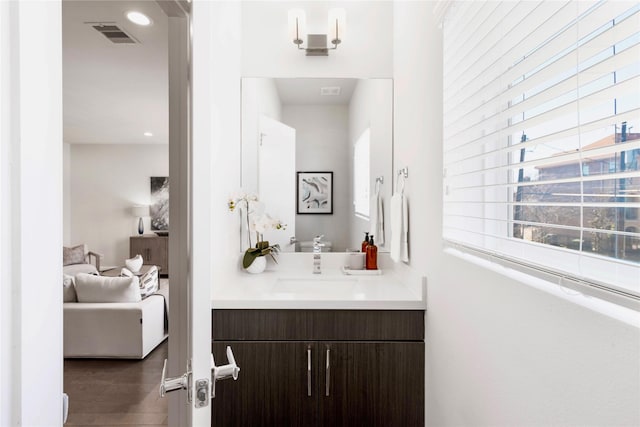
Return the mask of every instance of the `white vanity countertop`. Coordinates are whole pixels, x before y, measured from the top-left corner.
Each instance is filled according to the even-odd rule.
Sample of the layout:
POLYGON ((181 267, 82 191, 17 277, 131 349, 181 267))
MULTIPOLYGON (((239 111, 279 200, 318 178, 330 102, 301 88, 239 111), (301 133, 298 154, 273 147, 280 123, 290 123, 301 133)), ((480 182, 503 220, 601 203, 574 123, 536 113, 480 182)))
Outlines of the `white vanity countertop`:
POLYGON ((338 268, 328 268, 320 274, 313 274, 308 270, 267 271, 254 275, 240 271, 236 277, 228 280, 226 285, 212 291, 212 308, 217 309, 351 309, 424 310, 427 305, 423 297, 424 291, 420 286, 411 287, 406 285, 400 275, 391 270, 383 270, 383 274, 378 276, 366 276, 346 275, 338 268))

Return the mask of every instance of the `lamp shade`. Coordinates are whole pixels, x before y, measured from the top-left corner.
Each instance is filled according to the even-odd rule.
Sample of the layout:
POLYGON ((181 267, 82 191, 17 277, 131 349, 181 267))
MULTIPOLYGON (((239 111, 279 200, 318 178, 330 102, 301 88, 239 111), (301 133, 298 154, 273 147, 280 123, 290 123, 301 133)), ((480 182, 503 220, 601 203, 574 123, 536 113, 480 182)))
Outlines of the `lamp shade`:
POLYGON ((340 41, 344 41, 346 33, 346 14, 345 9, 341 8, 334 8, 329 10, 328 17, 328 41, 332 43, 339 43, 340 41))
POLYGON ((289 39, 294 41, 297 40, 304 40, 306 37, 306 17, 305 12, 301 9, 293 9, 288 12, 288 27, 289 39))
POLYGON ((136 205, 132 207, 132 212, 133 216, 138 217, 142 217, 149 216, 150 214, 150 210, 148 205, 136 205))

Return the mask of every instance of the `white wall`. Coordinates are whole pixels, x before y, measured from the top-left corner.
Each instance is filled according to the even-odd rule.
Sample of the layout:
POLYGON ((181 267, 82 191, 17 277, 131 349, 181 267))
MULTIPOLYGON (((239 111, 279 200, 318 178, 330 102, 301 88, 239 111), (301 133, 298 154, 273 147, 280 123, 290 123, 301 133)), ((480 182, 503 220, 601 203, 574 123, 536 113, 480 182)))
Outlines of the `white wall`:
MULTIPOLYGON (((384 183, 380 185, 380 193, 383 203, 383 222, 386 223, 384 245, 380 244, 380 236, 375 236, 374 241, 382 252, 389 247, 390 226, 389 228, 390 214, 389 209, 393 186, 393 175, 391 161, 393 153, 393 81, 386 79, 370 79, 368 80, 359 80, 349 105, 349 164, 353 163, 354 152, 353 148, 357 139, 366 129, 370 127, 370 186, 371 196, 375 194, 375 181, 377 177, 383 177, 384 183)), ((350 207, 350 224, 349 228, 351 247, 359 248, 358 243, 363 241, 365 232, 370 230, 371 222, 355 216, 355 209, 351 202, 350 207)), ((350 178, 349 182, 350 194, 353 194, 353 168, 350 168, 350 178)), ((371 204, 370 209, 375 209, 371 204)))
POLYGON ((62 294, 60 290, 62 238, 62 88, 61 1, 44 2, 0 2, 0 232, 0 426, 53 426, 62 424, 62 294))
POLYGON ((539 289, 443 252, 441 235, 442 185, 442 68, 441 33, 431 11, 434 3, 420 2, 396 2, 394 7, 395 149, 395 169, 407 165, 409 170, 406 192, 409 199, 411 268, 428 277, 428 305, 426 319, 426 367, 427 425, 439 426, 584 425, 602 426, 619 425, 640 425, 640 334, 637 328, 576 304, 577 297, 553 295, 554 289, 539 289))
MULTIPOLYGON (((125 259, 129 257, 129 237, 138 234, 137 227, 138 219, 131 215, 131 206, 150 204, 150 176, 168 176, 168 144, 151 145, 133 144, 128 145, 72 144, 70 150, 70 240, 69 245, 85 243, 93 250, 104 255, 102 264, 116 266, 123 265, 125 259)), ((144 219, 145 233, 151 233, 148 217, 144 219)))
POLYGON ((70 200, 71 192, 71 167, 70 163, 71 159, 71 145, 65 142, 63 145, 63 217, 63 243, 66 247, 71 245, 71 198, 70 200))
POLYGON ((349 161, 348 126, 349 116, 348 107, 344 105, 292 105, 284 104, 282 111, 282 122, 296 129, 296 171, 333 171, 333 215, 296 214, 296 236, 299 241, 311 241, 315 236, 324 234, 324 240, 332 242, 332 251, 344 251, 349 245, 349 218, 350 210, 349 161))

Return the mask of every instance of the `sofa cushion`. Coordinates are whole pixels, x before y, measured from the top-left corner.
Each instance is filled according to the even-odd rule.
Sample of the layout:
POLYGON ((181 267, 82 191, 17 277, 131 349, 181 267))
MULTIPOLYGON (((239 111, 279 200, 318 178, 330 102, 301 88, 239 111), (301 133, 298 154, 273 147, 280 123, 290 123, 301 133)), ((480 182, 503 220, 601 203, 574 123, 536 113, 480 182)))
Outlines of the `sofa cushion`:
POLYGON ((70 265, 63 266, 63 273, 67 275, 74 276, 80 273, 85 273, 97 275, 99 274, 97 268, 92 264, 74 264, 70 265))
POLYGON ((109 277, 80 273, 75 278, 75 285, 78 302, 85 303, 116 302, 137 302, 141 301, 141 296, 138 277, 109 277))
POLYGON ((63 247, 63 266, 75 264, 81 264, 86 263, 86 258, 87 250, 86 245, 83 244, 72 247, 63 247))
POLYGON ((141 296, 143 299, 153 294, 158 291, 159 285, 158 269, 155 265, 150 267, 146 273, 140 277, 140 286, 141 296))
POLYGON ((74 277, 70 275, 63 274, 63 302, 77 302, 77 297, 75 289, 74 281, 74 277))

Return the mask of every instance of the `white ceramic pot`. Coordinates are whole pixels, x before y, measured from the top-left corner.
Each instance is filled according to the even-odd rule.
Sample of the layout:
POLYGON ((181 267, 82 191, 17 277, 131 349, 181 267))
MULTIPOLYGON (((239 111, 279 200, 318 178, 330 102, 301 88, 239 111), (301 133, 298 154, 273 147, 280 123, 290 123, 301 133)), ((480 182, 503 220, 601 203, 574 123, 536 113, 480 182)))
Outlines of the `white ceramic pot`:
POLYGON ((256 258, 255 258, 251 265, 247 268, 245 270, 249 273, 253 274, 257 274, 261 273, 265 270, 267 262, 266 257, 264 256, 260 256, 256 258))
POLYGON ((125 261, 125 265, 128 270, 135 274, 139 272, 143 264, 143 260, 142 256, 139 254, 134 257, 130 259, 126 259, 125 261))

